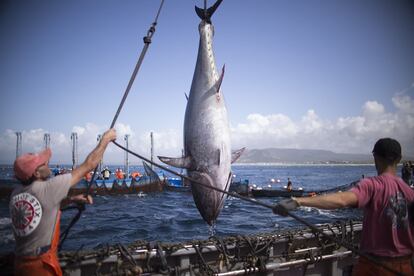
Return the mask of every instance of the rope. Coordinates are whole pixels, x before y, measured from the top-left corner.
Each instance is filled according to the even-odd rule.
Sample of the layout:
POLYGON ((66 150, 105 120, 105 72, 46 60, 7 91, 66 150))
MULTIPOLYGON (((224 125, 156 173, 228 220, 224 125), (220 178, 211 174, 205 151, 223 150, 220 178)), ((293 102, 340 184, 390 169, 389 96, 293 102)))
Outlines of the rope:
POLYGON ((202 254, 202 249, 203 249, 201 244, 199 245, 193 244, 193 248, 194 248, 199 258, 199 268, 202 274, 205 275, 213 275, 215 272, 205 260, 202 254))
MULTIPOLYGON (((147 35, 143 38, 144 46, 128 84, 120 104, 119 105, 116 113, 112 121, 110 128, 113 128, 129 93, 133 83, 140 68, 148 48, 151 42, 152 36, 154 35, 157 22, 159 16, 164 2, 164 0, 161 0, 161 2, 154 21, 147 32, 147 35)), ((70 230, 73 226, 79 219, 85 207, 81 208, 78 208, 78 212, 67 227, 62 233, 59 247, 59 251, 60 251, 67 236, 70 230)), ((98 167, 97 165, 94 170, 93 174, 87 186, 86 196, 90 195, 91 191, 92 183, 94 181, 98 167)))
POLYGON ((354 186, 359 183, 359 180, 358 180, 351 182, 352 183, 342 185, 328 189, 325 190, 313 191, 314 193, 320 195, 318 194, 323 194, 333 192, 340 191, 345 189, 349 189, 349 188, 354 186))
POLYGON ((142 50, 139 58, 130 79, 120 104, 111 124, 110 128, 113 128, 121 111, 124 104, 129 93, 133 83, 139 70, 146 53, 147 50, 151 42, 152 37, 155 32, 155 26, 157 25, 157 21, 162 7, 165 0, 161 0, 161 3, 154 21, 148 31, 146 36, 143 38, 144 44, 144 46, 142 50))
POLYGON ((70 223, 67 227, 60 235, 60 240, 58 248, 58 251, 61 251, 63 244, 67 237, 69 233, 69 230, 74 226, 81 216, 82 213, 85 209, 85 204, 77 204, 74 206, 70 206, 62 210, 63 211, 64 211, 77 208, 78 211, 76 215, 73 218, 70 223))

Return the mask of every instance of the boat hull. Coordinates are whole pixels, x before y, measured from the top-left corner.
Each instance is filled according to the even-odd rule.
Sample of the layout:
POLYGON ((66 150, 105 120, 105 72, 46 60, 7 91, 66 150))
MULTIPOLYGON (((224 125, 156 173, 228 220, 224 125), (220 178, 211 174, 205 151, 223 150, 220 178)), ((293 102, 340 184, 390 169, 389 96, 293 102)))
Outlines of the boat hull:
MULTIPOLYGON (((115 180, 95 180, 92 184, 90 190, 91 194, 96 195, 109 195, 132 194, 144 193, 161 192, 165 189, 165 181, 157 179, 158 180, 154 180, 144 176, 137 180, 133 179, 115 180)), ((9 199, 13 189, 20 183, 16 180, 4 180, 0 182, 0 199, 9 199)), ((84 180, 83 180, 74 187, 69 190, 69 195, 85 194, 88 189, 88 183, 84 180)))
POLYGON ((184 181, 180 178, 168 178, 166 179, 165 190, 169 191, 178 192, 191 192, 191 186, 186 183, 188 181, 184 181))
POLYGON ((299 197, 306 196, 306 193, 302 190, 294 190, 290 191, 278 189, 252 189, 250 194, 254 197, 299 197))
MULTIPOLYGON (((305 229, 298 229, 277 233, 262 234, 255 236, 235 236, 223 238, 212 238, 208 240, 182 243, 158 243, 143 241, 137 241, 127 247, 119 245, 90 251, 64 252, 60 256, 61 265, 65 275, 89 275, 96 274, 99 269, 99 274, 109 274, 114 271, 121 271, 127 275, 143 274, 148 275, 244 275, 248 274, 253 275, 351 275, 353 265, 357 262, 357 258, 352 252, 333 243, 328 241, 322 236, 315 237, 311 230, 305 229)), ((362 223, 348 222, 344 223, 329 224, 317 226, 327 235, 339 237, 355 245, 359 243, 362 229, 362 223)))

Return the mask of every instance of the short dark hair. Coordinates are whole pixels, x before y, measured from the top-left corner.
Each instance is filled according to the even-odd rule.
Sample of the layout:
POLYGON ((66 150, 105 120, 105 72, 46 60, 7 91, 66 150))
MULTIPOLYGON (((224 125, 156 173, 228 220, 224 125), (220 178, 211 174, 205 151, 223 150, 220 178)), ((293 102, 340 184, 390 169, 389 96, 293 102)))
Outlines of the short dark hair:
POLYGON ((381 157, 386 160, 393 163, 398 163, 401 159, 402 155, 401 154, 401 147, 400 143, 396 140, 391 138, 380 138, 375 144, 372 152, 376 155, 381 157))

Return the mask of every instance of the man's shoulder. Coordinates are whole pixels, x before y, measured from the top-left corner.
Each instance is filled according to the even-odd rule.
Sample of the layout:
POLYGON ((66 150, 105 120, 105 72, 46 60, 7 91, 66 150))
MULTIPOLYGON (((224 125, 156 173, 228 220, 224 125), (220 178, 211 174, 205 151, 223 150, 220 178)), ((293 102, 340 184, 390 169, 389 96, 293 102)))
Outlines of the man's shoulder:
POLYGON ((62 184, 69 184, 70 181, 72 177, 72 174, 70 173, 66 173, 64 174, 60 174, 56 176, 52 177, 47 180, 48 183, 53 183, 53 184, 57 183, 62 184))
POLYGON ((371 185, 379 182, 378 176, 373 176, 369 177, 366 177, 360 180, 357 184, 358 185, 371 185))
POLYGON ((12 201, 16 199, 21 197, 21 195, 28 195, 37 197, 41 192, 43 188, 44 190, 44 183, 46 183, 46 181, 41 181, 37 180, 39 181, 35 181, 28 185, 19 184, 13 189, 11 194, 10 196, 10 200, 12 201))
POLYGON ((387 172, 376 176, 367 177, 361 180, 361 181, 365 180, 368 182, 377 183, 381 183, 391 181, 397 181, 402 179, 396 175, 395 175, 391 173, 387 172))
POLYGON ((45 181, 41 181, 37 180, 38 181, 33 181, 32 183, 27 185, 23 185, 23 184, 19 182, 19 183, 15 185, 12 191, 11 196, 12 196, 19 193, 26 192, 30 192, 39 187, 39 183, 43 182, 45 181))

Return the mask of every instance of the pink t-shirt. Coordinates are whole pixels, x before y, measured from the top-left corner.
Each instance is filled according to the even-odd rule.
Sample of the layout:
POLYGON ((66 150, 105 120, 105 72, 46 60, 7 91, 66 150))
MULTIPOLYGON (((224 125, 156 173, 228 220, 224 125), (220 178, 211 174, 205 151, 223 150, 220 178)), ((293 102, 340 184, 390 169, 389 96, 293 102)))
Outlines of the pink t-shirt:
POLYGON ((359 184, 349 191, 355 193, 358 199, 358 207, 363 209, 364 214, 361 244, 361 251, 381 256, 393 257, 411 255, 414 251, 414 223, 410 217, 408 212, 410 204, 414 204, 414 191, 401 179, 389 173, 384 173, 379 176, 362 179, 359 184))

